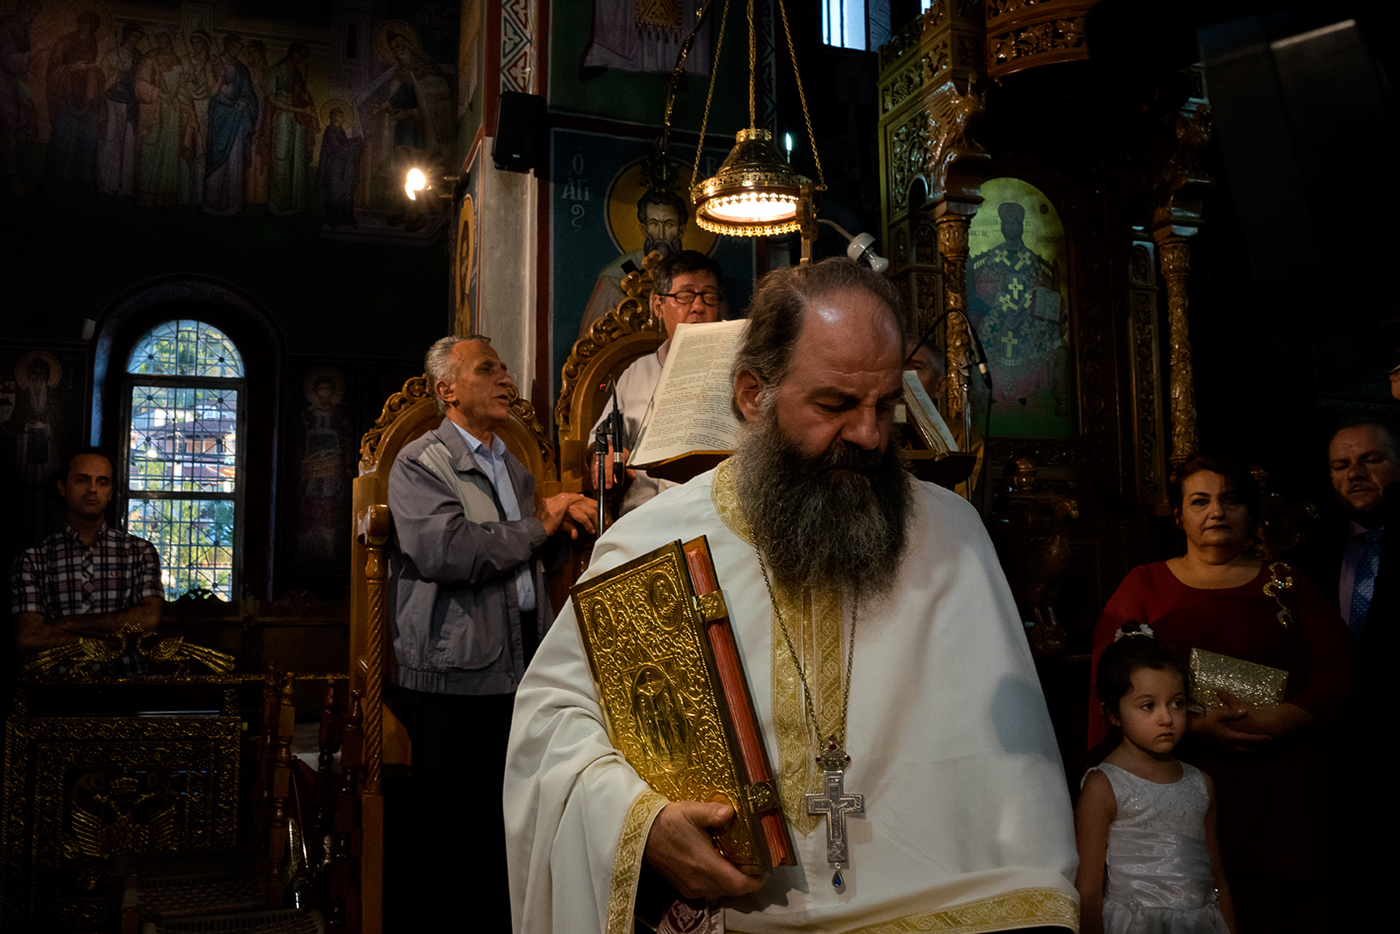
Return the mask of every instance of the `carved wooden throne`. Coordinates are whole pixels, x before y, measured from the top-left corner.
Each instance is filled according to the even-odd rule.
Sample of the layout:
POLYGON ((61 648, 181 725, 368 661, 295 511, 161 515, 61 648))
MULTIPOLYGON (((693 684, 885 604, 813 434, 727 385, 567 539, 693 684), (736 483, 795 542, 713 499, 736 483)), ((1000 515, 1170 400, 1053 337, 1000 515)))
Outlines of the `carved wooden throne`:
MULTIPOLYGON (((425 375, 409 379, 400 390, 389 397, 373 428, 362 439, 359 477, 353 481, 354 537, 352 548, 349 676, 351 689, 363 695, 363 778, 361 798, 363 845, 360 883, 364 934, 376 934, 382 927, 383 841, 382 764, 409 764, 411 751, 406 729, 383 702, 383 685, 390 661, 389 608, 385 603, 388 562, 386 550, 393 525, 387 501, 387 482, 395 458, 406 444, 439 425, 443 417, 436 412, 425 375)), ((511 390, 511 420, 498 433, 509 449, 535 475, 537 496, 548 497, 559 490, 553 447, 536 417, 534 407, 511 390)))
POLYGON ((622 282, 626 298, 591 325, 588 335, 576 342, 563 368, 560 396, 555 409, 555 422, 558 429, 560 478, 562 490, 581 491, 592 443, 591 430, 609 402, 608 378, 616 378, 635 360, 654 351, 666 338, 664 328, 649 311, 653 269, 662 257, 654 251, 643 260, 644 271, 630 273, 622 282))

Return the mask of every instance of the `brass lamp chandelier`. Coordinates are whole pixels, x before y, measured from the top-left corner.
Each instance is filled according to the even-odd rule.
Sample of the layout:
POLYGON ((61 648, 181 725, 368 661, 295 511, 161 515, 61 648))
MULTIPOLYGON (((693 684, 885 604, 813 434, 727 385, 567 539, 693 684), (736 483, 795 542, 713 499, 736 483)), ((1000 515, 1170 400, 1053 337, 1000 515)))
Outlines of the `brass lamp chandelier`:
MULTIPOLYGON (((754 0, 747 0, 749 59, 749 127, 737 132, 735 145, 714 176, 691 185, 690 196, 699 225, 710 232, 733 236, 756 237, 802 232, 802 263, 811 261, 811 245, 816 237, 815 193, 826 189, 783 0, 777 2, 818 177, 818 184, 796 172, 776 148, 769 131, 755 126, 756 36, 754 21, 754 0)), ((698 179, 701 156, 730 1, 725 1, 691 179, 698 179)), ((665 118, 669 130, 670 104, 665 118)))

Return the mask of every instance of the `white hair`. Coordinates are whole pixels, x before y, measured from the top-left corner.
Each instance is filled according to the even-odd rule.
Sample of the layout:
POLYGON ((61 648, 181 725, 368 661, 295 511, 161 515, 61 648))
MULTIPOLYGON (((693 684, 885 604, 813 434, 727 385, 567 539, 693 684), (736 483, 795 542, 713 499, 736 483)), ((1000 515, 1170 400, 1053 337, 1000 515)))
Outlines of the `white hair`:
POLYGON ((436 411, 440 414, 446 414, 446 404, 437 392, 436 387, 439 382, 451 382, 457 375, 457 364, 453 357, 453 348, 459 343, 470 340, 490 344, 490 339, 481 335, 474 334, 465 337, 453 335, 441 338, 430 347, 425 356, 425 371, 427 378, 429 391, 432 395, 436 411))

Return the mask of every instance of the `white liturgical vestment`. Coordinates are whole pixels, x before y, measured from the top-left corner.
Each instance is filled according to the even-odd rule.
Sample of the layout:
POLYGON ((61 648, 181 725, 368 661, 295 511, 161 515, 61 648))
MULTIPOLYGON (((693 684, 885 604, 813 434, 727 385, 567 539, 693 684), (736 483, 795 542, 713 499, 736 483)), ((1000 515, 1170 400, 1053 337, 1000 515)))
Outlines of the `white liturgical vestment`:
MULTIPOLYGON (((832 887, 824 817, 806 815, 803 794, 823 791, 796 671, 735 496, 731 460, 624 517, 599 540, 585 579, 672 541, 707 536, 796 848, 798 866, 776 868, 755 895, 718 902, 727 931, 981 932, 1047 924, 1077 929, 1076 856, 1068 791, 1045 703, 1009 589, 976 511, 956 494, 917 482, 909 545, 898 584, 886 599, 862 602, 857 625, 847 727, 845 791, 864 795, 864 815, 846 817, 850 856, 841 891, 832 887)), ((567 606, 547 635, 517 692, 504 796, 513 915, 517 932, 599 932, 629 934, 646 836, 665 799, 651 791, 610 744, 572 608, 567 606)), ((808 675, 822 728, 840 716, 852 602, 838 593, 794 594, 779 590, 774 596, 808 675)))

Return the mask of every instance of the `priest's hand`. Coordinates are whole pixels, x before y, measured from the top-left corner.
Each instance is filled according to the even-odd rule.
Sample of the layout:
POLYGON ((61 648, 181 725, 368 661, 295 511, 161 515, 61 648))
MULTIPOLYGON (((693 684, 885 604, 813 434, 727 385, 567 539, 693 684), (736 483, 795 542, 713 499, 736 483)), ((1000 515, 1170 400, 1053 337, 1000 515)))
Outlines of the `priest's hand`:
POLYGON ((667 804, 652 823, 645 849, 645 858, 684 898, 708 898, 751 894, 762 887, 766 877, 745 875, 717 853, 706 829, 720 827, 734 818, 734 809, 727 805, 686 801, 667 804))

